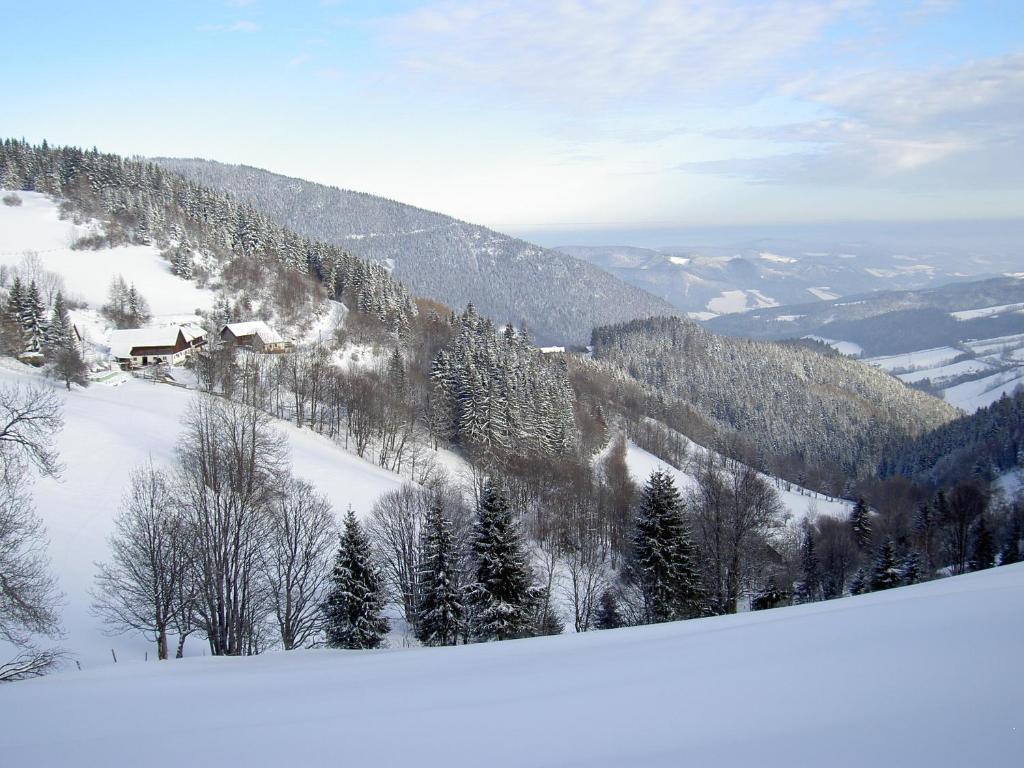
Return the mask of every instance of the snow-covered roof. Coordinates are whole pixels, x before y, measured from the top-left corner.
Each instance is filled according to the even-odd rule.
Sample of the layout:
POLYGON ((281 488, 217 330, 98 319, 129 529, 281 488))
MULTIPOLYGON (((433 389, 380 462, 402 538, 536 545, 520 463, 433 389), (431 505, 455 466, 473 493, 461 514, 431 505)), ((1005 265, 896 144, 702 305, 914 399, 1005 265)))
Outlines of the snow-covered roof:
POLYGON ((206 334, 206 331, 200 327, 190 323, 181 324, 180 328, 187 342, 191 342, 197 339, 205 338, 206 334))
POLYGON ((145 328, 113 330, 110 335, 109 344, 112 355, 117 358, 130 357, 132 348, 141 347, 174 347, 182 327, 176 325, 145 328))
POLYGON ((111 331, 108 341, 112 355, 116 358, 125 358, 131 356, 132 349, 138 347, 172 347, 177 343, 178 333, 183 334, 185 341, 190 343, 205 336, 205 331, 201 328, 194 325, 175 325, 177 324, 134 329, 123 329, 111 331))
POLYGON ((279 343, 285 341, 282 337, 264 321, 249 321, 243 322, 227 324, 226 327, 236 338, 254 335, 258 336, 264 344, 271 343, 279 343))

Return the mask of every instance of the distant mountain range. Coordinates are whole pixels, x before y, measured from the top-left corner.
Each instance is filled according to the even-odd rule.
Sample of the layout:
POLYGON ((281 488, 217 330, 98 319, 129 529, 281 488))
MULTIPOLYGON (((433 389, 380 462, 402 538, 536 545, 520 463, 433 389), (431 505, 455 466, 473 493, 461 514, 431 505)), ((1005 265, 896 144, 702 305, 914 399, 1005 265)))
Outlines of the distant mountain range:
POLYGON ((704 322, 709 329, 731 336, 761 339, 777 339, 812 336, 851 342, 859 346, 865 356, 890 355, 946 345, 954 345, 972 339, 987 339, 1024 332, 1024 278, 1002 277, 992 279, 946 285, 924 290, 890 291, 853 295, 838 299, 791 305, 717 317, 704 322))
POLYGON ((842 298, 873 291, 916 290, 951 283, 1004 275, 1022 269, 1018 253, 995 249, 977 252, 958 244, 941 248, 895 244, 868 245, 864 242, 802 240, 769 238, 743 242, 732 246, 663 248, 655 249, 615 246, 562 246, 558 249, 610 272, 622 280, 657 295, 681 311, 699 319, 763 308, 842 298))
POLYGON ((340 245, 354 254, 386 264, 414 294, 437 299, 458 310, 472 301, 480 312, 498 323, 526 324, 538 342, 552 344, 585 344, 595 326, 675 311, 671 304, 580 259, 440 214, 379 197, 308 182, 248 166, 230 165, 205 160, 156 158, 154 162, 209 187, 223 190, 249 203, 276 222, 306 236, 340 245))

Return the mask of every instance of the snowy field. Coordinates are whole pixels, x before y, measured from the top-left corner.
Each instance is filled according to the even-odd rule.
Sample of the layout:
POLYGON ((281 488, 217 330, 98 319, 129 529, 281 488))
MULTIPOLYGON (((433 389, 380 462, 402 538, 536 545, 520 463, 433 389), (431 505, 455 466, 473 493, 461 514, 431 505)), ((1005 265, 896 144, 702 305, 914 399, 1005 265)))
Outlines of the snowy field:
POLYGON ((0 688, 4 764, 49 767, 222 765, 226 766, 385 765, 457 768, 461 766, 838 766, 971 766, 1019 764, 1024 735, 1024 688, 1021 684, 1020 638, 1024 635, 1024 564, 864 596, 749 614, 584 634, 408 652, 310 651, 277 652, 254 658, 196 658, 67 672, 0 688))
POLYGON ((948 364, 965 353, 961 350, 953 347, 943 346, 902 354, 869 358, 864 362, 889 372, 903 371, 907 372, 934 368, 948 364))
POLYGON ((158 249, 152 246, 126 246, 95 251, 77 251, 69 248, 74 238, 90 233, 91 229, 58 219, 58 206, 40 193, 18 192, 24 203, 17 207, 0 206, 0 265, 17 266, 27 250, 36 252, 47 270, 60 274, 64 279, 69 297, 89 304, 95 310, 107 302, 109 285, 114 275, 121 274, 129 284, 134 283, 149 303, 154 316, 191 313, 198 308, 207 309, 213 305, 213 294, 173 275, 168 262, 159 256, 158 249))
POLYGON ((1024 371, 1020 367, 1007 371, 1002 371, 986 377, 956 385, 943 390, 944 400, 970 413, 993 403, 1005 394, 1010 395, 1019 387, 1024 385, 1024 371))
POLYGON ((749 289, 745 290, 732 290, 724 291, 718 296, 708 301, 706 307, 711 313, 724 314, 744 312, 753 309, 769 308, 779 306, 778 302, 772 298, 766 296, 758 290, 749 289))
POLYGON ((992 369, 992 365, 981 360, 971 359, 936 367, 897 375, 898 378, 906 383, 913 383, 929 379, 935 384, 969 374, 979 373, 992 369))
POLYGON ((827 286, 820 286, 822 287, 807 288, 806 290, 818 299, 827 301, 828 300, 833 300, 839 298, 840 296, 832 291, 831 287, 827 286))
POLYGON ((1024 303, 1016 303, 1012 304, 999 305, 982 308, 952 312, 950 314, 953 318, 959 321, 964 321, 986 317, 993 317, 1008 313, 1021 313, 1024 309, 1024 303))
MULTIPOLYGON (((61 480, 43 479, 32 487, 35 507, 46 525, 50 541, 49 554, 62 591, 66 597, 62 616, 67 636, 60 642, 85 668, 111 664, 111 647, 121 659, 141 659, 146 651, 153 652, 153 644, 138 635, 104 636, 100 622, 89 613, 89 593, 96 570, 94 562, 108 559, 107 539, 131 470, 151 459, 158 465, 171 465, 182 413, 195 393, 179 388, 125 377, 118 386, 95 385, 68 393, 53 383, 64 403, 65 426, 56 443, 66 470, 61 480)), ((350 504, 358 514, 366 514, 378 496, 401 485, 401 478, 343 450, 329 439, 285 422, 274 423, 289 443, 294 474, 309 481, 328 496, 339 519, 350 504)), ((36 372, 5 359, 0 368, 0 385, 32 382, 47 383, 36 372)), ((192 652, 201 654, 204 644, 196 639, 191 645, 192 652)), ((14 655, 0 642, 0 658, 14 655)))

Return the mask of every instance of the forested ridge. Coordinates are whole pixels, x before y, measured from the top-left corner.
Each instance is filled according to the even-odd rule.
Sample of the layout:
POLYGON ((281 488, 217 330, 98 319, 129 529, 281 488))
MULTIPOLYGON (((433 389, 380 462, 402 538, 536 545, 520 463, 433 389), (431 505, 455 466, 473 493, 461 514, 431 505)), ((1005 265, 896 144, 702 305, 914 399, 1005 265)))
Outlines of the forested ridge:
POLYGON ((498 324, 526 325, 541 344, 585 344, 592 326, 673 311, 668 303, 641 289, 629 285, 582 260, 440 214, 371 195, 321 185, 246 166, 224 164, 206 160, 161 158, 154 160, 163 167, 212 188, 221 189, 250 204, 272 220, 306 236, 337 245, 370 260, 393 267, 393 274, 417 295, 427 296, 459 309, 472 302, 480 313, 498 324))
POLYGON ((881 461, 878 473, 883 477, 902 476, 938 487, 945 487, 967 479, 989 481, 1010 470, 1024 465, 1024 389, 1019 389, 1011 396, 1006 395, 990 405, 895 447, 881 461))
POLYGON ((955 418, 956 411, 938 399, 915 392, 884 373, 841 356, 816 352, 799 345, 749 341, 716 336, 692 321, 672 317, 641 320, 594 329, 592 341, 594 359, 617 365, 654 391, 685 404, 724 430, 733 431, 745 439, 775 472, 795 480, 794 473, 813 474, 811 468, 830 469, 839 477, 852 478, 870 473, 884 452, 903 437, 913 437, 955 418))
POLYGON ((94 217, 105 221, 104 235, 79 242, 80 248, 125 244, 160 245, 178 270, 193 274, 190 265, 212 259, 225 286, 240 294, 244 304, 249 293, 265 298, 286 321, 311 310, 310 300, 318 298, 313 285, 323 286, 327 296, 345 301, 349 306, 398 328, 416 312, 406 288, 390 277, 385 267, 365 261, 336 246, 303 237, 279 225, 246 203, 167 171, 150 162, 66 146, 33 145, 8 138, 0 143, 0 187, 45 193, 62 199, 69 213, 84 219, 94 217))

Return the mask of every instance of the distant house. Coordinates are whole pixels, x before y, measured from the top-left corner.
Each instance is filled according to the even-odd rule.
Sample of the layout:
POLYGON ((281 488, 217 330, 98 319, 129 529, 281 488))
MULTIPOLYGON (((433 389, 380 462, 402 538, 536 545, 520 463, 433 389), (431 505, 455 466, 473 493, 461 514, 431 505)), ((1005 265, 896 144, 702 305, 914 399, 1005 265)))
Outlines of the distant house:
POLYGON ((266 323, 262 321, 248 321, 228 324, 223 327, 220 334, 220 338, 222 342, 236 346, 250 348, 258 352, 268 353, 288 351, 292 345, 266 323))
POLYGON ((145 328, 116 330, 111 333, 109 342, 111 354, 122 367, 137 367, 160 363, 175 365, 183 363, 196 349, 206 344, 206 333, 201 327, 190 324, 145 328))

